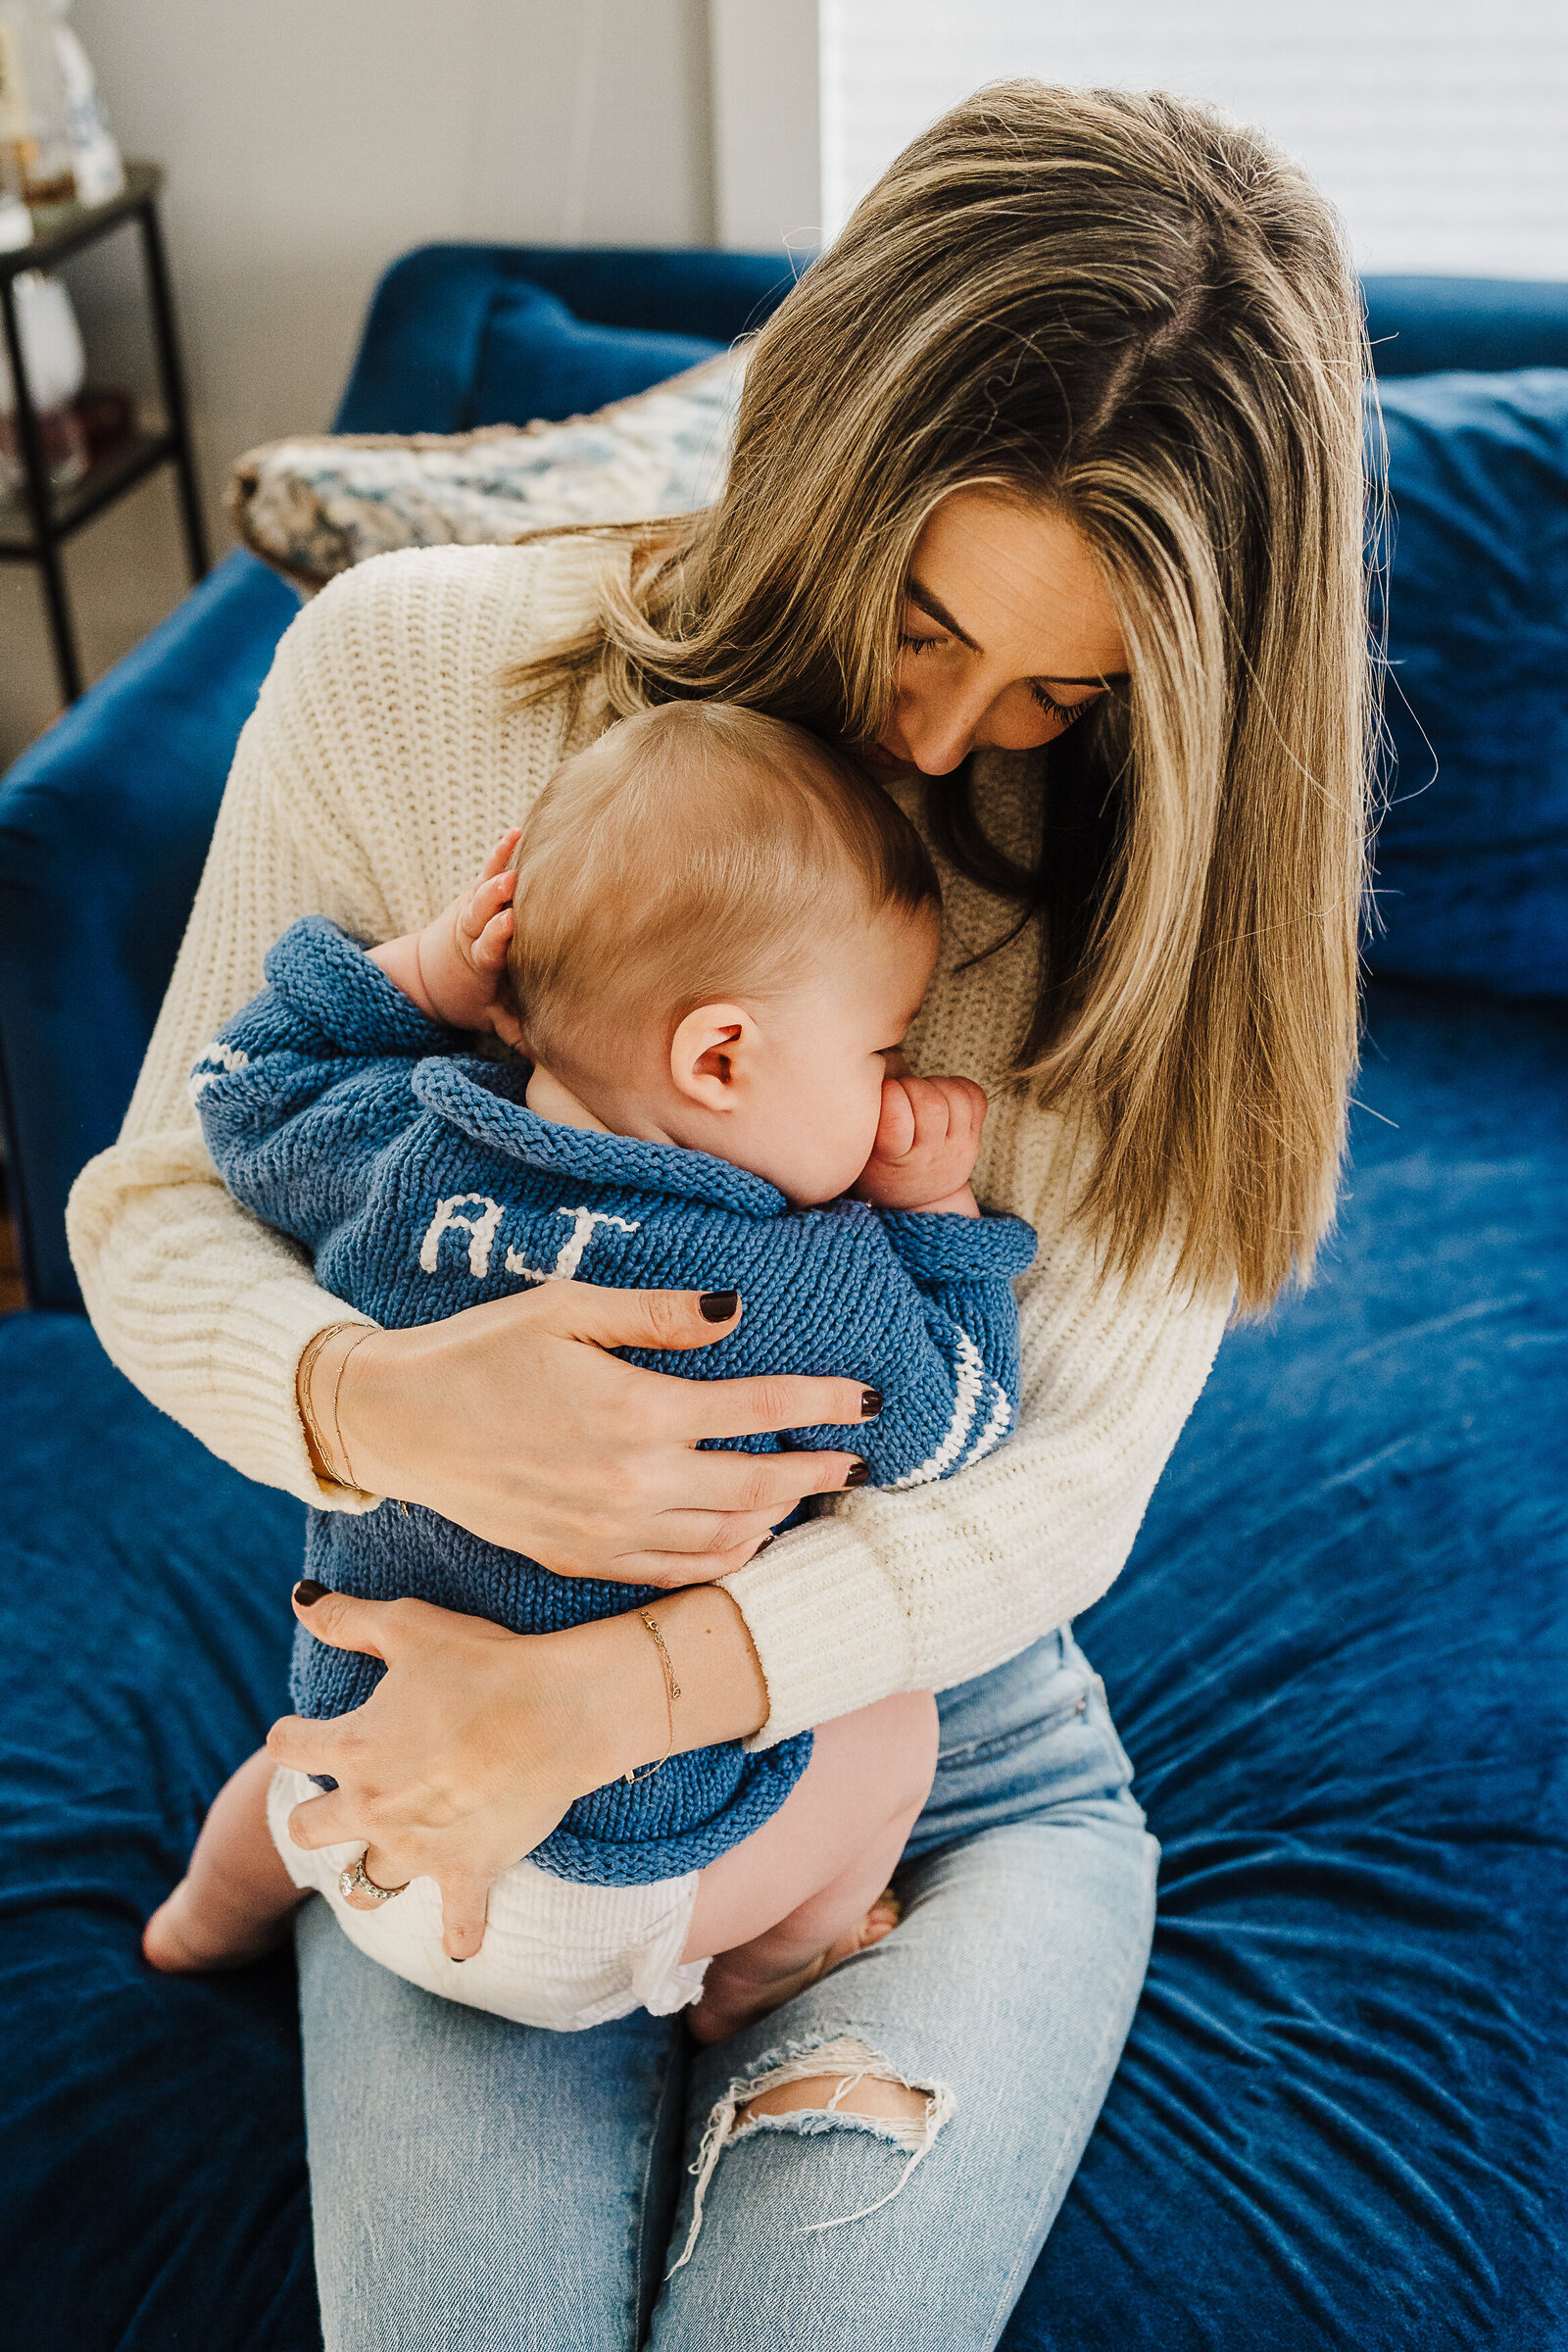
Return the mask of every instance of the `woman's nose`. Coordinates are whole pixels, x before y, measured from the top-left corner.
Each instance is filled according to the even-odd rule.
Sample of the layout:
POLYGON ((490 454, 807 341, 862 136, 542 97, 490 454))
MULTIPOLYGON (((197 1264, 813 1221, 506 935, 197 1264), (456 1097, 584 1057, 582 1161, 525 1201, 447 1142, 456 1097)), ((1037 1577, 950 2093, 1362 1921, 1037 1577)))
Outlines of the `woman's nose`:
POLYGON ((943 775, 956 768, 974 748, 977 725, 984 712, 966 700, 955 702, 936 702, 905 707, 899 716, 906 750, 917 768, 926 774, 943 775))

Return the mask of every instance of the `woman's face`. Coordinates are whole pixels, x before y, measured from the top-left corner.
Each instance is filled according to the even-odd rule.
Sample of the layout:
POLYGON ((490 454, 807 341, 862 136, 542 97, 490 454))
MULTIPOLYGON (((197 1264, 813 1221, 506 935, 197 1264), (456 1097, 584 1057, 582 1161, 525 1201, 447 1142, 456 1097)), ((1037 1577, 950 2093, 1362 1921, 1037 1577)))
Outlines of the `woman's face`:
POLYGON ((894 710, 877 744, 862 748, 860 757, 879 775, 914 768, 929 774, 948 774, 976 748, 1032 749, 1052 740, 1128 667, 1121 632, 1098 568, 1083 536, 1064 515, 982 490, 959 490, 936 507, 916 545, 906 585, 894 710))

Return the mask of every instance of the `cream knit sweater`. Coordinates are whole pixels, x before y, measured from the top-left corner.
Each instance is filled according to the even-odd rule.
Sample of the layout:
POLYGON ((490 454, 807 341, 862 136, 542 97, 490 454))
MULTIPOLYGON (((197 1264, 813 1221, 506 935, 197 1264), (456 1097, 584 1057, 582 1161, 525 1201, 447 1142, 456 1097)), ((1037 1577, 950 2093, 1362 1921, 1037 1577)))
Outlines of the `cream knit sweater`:
MULTIPOLYGON (((519 714, 504 708, 496 673, 582 624, 604 546, 568 538, 524 548, 450 548, 379 557, 337 579, 290 627, 241 739, 190 925, 120 1141, 81 1173, 70 1201, 70 1242, 90 1315, 109 1355, 148 1396, 241 1472, 331 1509, 373 1506, 315 1480, 295 1406, 295 1366, 309 1337, 349 1310, 318 1288, 302 1252, 232 1202, 217 1178, 186 1091, 191 1062, 261 982, 264 951, 301 913, 321 912, 359 937, 380 941, 419 926, 464 886, 567 753, 598 731, 603 715, 587 709, 568 732, 564 696, 519 714)), ((1012 1441, 946 1485, 842 1497, 832 1515, 793 1532, 729 1581, 761 1659, 771 1704, 760 1745, 902 1689, 945 1688, 989 1669, 1092 1603, 1122 1567, 1157 1477, 1209 1369, 1231 1301, 1177 1288, 1170 1246, 1130 1280, 1099 1279, 1093 1245, 1069 1214, 1087 1149, 1061 1120, 1004 1093, 994 1099, 975 1186, 984 1204, 1028 1218, 1042 1237, 1037 1264, 1019 1283, 1024 1371, 1022 1417, 1012 1441)), ((1032 934, 968 971, 956 967, 1008 928, 1008 910, 972 883, 946 871, 947 926, 938 976, 909 1043, 916 1066, 998 1084, 1026 1026, 1037 969, 1032 934)), ((1037 797, 1027 755, 989 755, 978 774, 982 813, 999 842, 1025 842, 1037 797)))

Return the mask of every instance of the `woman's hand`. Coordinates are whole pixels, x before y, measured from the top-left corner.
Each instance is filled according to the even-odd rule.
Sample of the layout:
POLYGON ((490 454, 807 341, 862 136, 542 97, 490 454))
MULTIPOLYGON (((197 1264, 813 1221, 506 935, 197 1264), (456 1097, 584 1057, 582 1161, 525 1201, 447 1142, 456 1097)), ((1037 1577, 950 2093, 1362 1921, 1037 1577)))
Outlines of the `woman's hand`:
POLYGON ((461 1960, 481 1948, 490 1882, 549 1836, 575 1797, 663 1754, 671 1739, 678 1751, 749 1734, 766 1718, 765 1687, 740 1614, 725 1592, 707 1585, 659 1602, 658 1621, 674 1666, 681 1697, 671 1709, 656 1645, 635 1612, 533 1638, 413 1599, 373 1603, 302 1585, 296 1589, 296 1614, 318 1640, 383 1659, 388 1670, 363 1707, 331 1720, 285 1718, 273 1726, 267 1747, 276 1763, 336 1779, 337 1788, 298 1806, 290 1817, 290 1836, 308 1851, 342 1841, 364 1841, 367 1874, 389 1888, 427 1875, 441 1887, 445 1947, 461 1960))
POLYGON ((783 1376, 705 1383, 632 1366, 608 1351, 618 1347, 688 1349, 710 1346, 732 1330, 742 1309, 736 1295, 618 1291, 564 1280, 400 1333, 349 1326, 307 1358, 316 1429, 341 1445, 341 1457, 321 1467, 363 1489, 429 1506, 486 1541, 528 1555, 556 1573, 670 1588, 726 1575, 743 1565, 804 1496, 863 1482, 866 1469, 856 1453, 698 1451, 699 1441, 868 1419, 881 1400, 853 1381, 783 1376))

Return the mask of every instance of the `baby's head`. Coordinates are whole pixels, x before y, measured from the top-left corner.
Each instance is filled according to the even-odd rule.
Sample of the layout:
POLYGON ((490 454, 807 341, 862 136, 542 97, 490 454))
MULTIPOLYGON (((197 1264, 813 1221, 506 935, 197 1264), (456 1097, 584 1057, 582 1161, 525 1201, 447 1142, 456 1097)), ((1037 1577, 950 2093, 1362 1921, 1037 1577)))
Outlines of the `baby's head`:
POLYGON ((622 721, 561 769, 532 810, 513 862, 519 876, 508 973, 531 1057, 612 1131, 708 1152, 771 1180, 796 1205, 827 1200, 851 1186, 870 1155, 879 1117, 885 1053, 899 1045, 926 991, 938 948, 941 890, 926 851, 910 821, 861 770, 802 729, 732 705, 678 702, 622 721))

